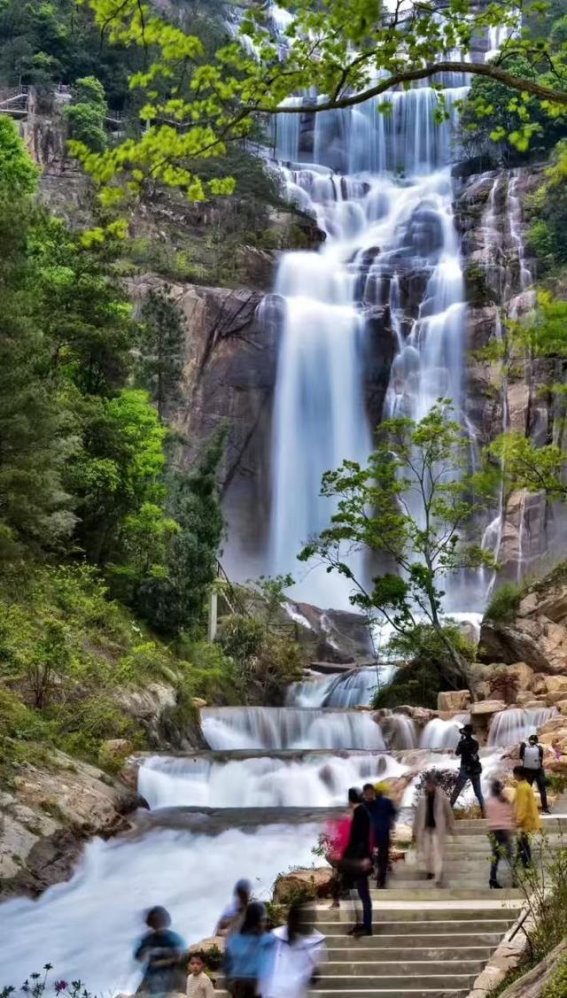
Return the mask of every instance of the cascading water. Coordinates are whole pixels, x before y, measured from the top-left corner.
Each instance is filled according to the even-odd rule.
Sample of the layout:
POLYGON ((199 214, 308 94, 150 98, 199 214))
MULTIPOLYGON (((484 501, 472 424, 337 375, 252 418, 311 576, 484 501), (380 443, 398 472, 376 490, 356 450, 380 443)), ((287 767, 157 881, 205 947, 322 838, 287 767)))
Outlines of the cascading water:
POLYGON ((360 753, 333 755, 307 753, 300 758, 292 759, 264 756, 218 762, 200 758, 180 759, 157 757, 146 760, 139 773, 139 791, 152 808, 186 805, 208 807, 326 807, 345 804, 345 788, 361 785, 368 780, 387 779, 403 775, 409 768, 385 752, 379 756, 360 753))
POLYGON ((533 733, 537 733, 538 729, 558 713, 557 707, 542 707, 538 708, 513 708, 502 711, 494 715, 491 721, 487 745, 502 747, 517 744, 526 739, 533 733))
POLYGON ((313 679, 295 683, 290 686, 286 699, 287 707, 312 708, 332 707, 345 708, 360 706, 369 706, 376 691, 387 682, 392 670, 388 666, 358 668, 345 674, 333 675, 323 678, 318 677, 313 679))
POLYGON ((238 708, 204 708, 201 713, 201 725, 204 737, 211 748, 221 750, 240 748, 257 749, 385 749, 386 746, 379 727, 370 714, 345 711, 301 710, 290 708, 274 708, 242 707, 238 708))
MULTIPOLYGON (((283 304, 283 323, 274 408, 273 462, 270 561, 271 572, 297 571, 296 557, 303 544, 328 524, 333 505, 319 494, 322 473, 348 459, 365 462, 371 448, 370 415, 365 403, 364 360, 369 350, 368 319, 382 309, 381 338, 394 338, 394 354, 384 406, 386 415, 402 413, 421 419, 439 397, 451 397, 459 411, 462 397, 464 293, 458 242, 452 218, 452 189, 449 171, 457 103, 467 91, 462 76, 443 81, 447 120, 436 124, 433 113, 439 98, 434 88, 425 86, 391 95, 391 115, 381 114, 378 99, 354 109, 313 115, 283 114, 278 117, 276 146, 289 194, 305 210, 312 212, 327 237, 319 253, 284 253, 274 289, 283 304)), ((310 566, 304 587, 310 600, 321 605, 345 605, 350 584, 310 566)), ((359 561, 354 572, 365 574, 359 561)), ((371 419, 378 421, 382 413, 374 412, 371 419)))

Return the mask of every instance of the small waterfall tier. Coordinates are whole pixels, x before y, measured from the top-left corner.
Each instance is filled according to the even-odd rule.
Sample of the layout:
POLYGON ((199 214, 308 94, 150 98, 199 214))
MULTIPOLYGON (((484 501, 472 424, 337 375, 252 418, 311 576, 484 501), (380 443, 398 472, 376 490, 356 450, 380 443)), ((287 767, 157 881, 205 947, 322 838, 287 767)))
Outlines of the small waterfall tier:
POLYGON ((533 708, 509 708, 494 715, 491 721, 488 738, 488 745, 494 747, 505 747, 519 743, 527 739, 530 734, 537 733, 538 729, 550 719, 558 714, 557 707, 537 707, 533 708))
POLYGON ((229 759, 222 762, 201 757, 185 758, 152 757, 146 760, 139 770, 138 789, 152 809, 178 806, 255 808, 262 807, 301 807, 322 808, 345 804, 345 788, 372 781, 400 776, 407 772, 408 766, 387 753, 367 754, 361 752, 341 755, 307 754, 295 759, 266 756, 244 759, 229 759))
POLYGON ((379 726, 368 713, 349 711, 317 710, 300 710, 291 708, 229 707, 225 708, 204 708, 201 712, 201 726, 204 737, 210 747, 215 750, 246 749, 334 749, 338 750, 355 749, 385 750, 386 745, 379 726))

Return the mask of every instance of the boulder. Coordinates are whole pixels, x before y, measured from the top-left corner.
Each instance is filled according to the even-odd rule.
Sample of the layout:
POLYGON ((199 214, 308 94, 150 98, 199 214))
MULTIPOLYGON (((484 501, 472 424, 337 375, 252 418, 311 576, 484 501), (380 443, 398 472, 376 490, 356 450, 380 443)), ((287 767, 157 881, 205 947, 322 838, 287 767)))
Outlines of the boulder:
POLYGON ((479 701, 471 705, 470 712, 472 718, 491 716, 505 709, 506 705, 504 701, 500 700, 486 700, 482 701, 479 701))
POLYGON ((438 695, 438 707, 439 711, 454 711, 458 712, 468 710, 471 700, 471 695, 469 689, 465 690, 441 692, 438 695))
POLYGON ((549 677, 542 673, 534 673, 532 681, 532 692, 536 695, 547 693, 549 691, 548 680, 555 677, 549 677))
POLYGON ((304 893, 313 898, 327 898, 331 896, 331 884, 333 876, 333 870, 329 867, 305 869, 294 870, 287 874, 279 874, 274 885, 273 896, 274 903, 287 904, 300 894, 304 893))
POLYGON ((208 706, 208 704, 206 700, 202 698, 198 697, 193 697, 191 700, 192 706, 199 710, 208 706))
POLYGON ((563 692, 567 697, 567 675, 561 676, 558 675, 554 676, 545 676, 545 681, 546 693, 553 694, 559 692, 563 692))
POLYGON ((512 625, 488 620, 484 620, 481 628, 480 653, 484 660, 498 658, 508 664, 512 664, 518 661, 526 662, 534 671, 556 674, 564 674, 567 667, 567 628, 546 618, 547 617, 532 617, 520 618, 512 625))
POLYGON ((130 827, 126 815, 138 806, 139 799, 131 789, 99 769, 54 750, 50 758, 49 768, 43 768, 36 764, 26 763, 21 766, 11 791, 0 795, 0 827, 2 831, 0 850, 0 898, 22 893, 35 896, 48 887, 69 877, 80 855, 84 840, 93 835, 111 836, 130 827))
POLYGON ((562 715, 565 716, 567 715, 567 699, 558 702, 556 705, 562 715))

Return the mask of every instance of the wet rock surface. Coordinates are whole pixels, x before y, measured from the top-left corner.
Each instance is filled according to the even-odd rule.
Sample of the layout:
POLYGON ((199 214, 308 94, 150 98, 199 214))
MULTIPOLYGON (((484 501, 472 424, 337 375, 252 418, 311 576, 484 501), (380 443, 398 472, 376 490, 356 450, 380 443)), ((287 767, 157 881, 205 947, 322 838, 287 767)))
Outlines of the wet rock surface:
POLYGON ((80 856, 84 842, 94 835, 111 836, 129 828, 128 815, 141 803, 137 793, 125 784, 94 767, 55 751, 47 767, 31 764, 22 765, 11 786, 0 794, 0 820, 2 831, 0 842, 0 898, 23 894, 37 895, 53 884, 69 878, 80 856))

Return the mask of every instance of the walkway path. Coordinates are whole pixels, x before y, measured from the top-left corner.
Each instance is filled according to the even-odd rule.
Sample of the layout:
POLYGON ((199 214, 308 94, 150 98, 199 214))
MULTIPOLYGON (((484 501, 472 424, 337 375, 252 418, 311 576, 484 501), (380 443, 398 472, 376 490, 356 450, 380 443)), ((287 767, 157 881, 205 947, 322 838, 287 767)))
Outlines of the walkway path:
MULTIPOLYGON (((367 998, 465 998, 481 970, 517 918, 523 905, 523 892, 509 887, 496 892, 488 889, 489 852, 485 821, 458 821, 456 838, 447 846, 447 886, 439 890, 420 878, 418 871, 395 872, 388 891, 374 891, 374 935, 353 940, 346 935, 347 926, 352 924, 352 912, 345 907, 338 911, 319 906, 318 927, 327 937, 330 960, 314 993, 315 998, 346 998, 363 995, 367 998)), ((561 832, 567 835, 567 817, 545 818, 546 841, 551 848, 561 843, 561 832)))

